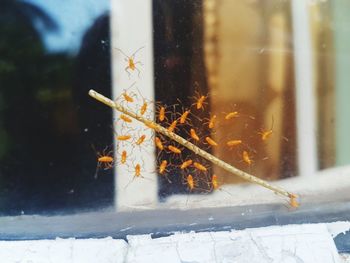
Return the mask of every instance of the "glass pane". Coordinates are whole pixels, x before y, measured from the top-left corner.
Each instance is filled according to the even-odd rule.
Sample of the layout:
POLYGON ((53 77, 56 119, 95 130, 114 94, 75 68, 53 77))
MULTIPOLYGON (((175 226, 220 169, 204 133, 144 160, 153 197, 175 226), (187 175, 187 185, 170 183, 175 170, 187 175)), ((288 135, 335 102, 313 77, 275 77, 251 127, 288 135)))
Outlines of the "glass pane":
POLYGON ((0 3, 0 54, 0 150, 0 192, 1 214, 22 214, 64 212, 103 207, 112 205, 114 194, 112 170, 104 171, 95 180, 96 162, 96 151, 102 151, 104 147, 112 145, 112 112, 96 103, 92 103, 86 92, 92 87, 111 96, 109 17, 109 1, 48 1, 42 0, 20 1, 5 0, 0 3))
POLYGON ((347 107, 347 47, 346 26, 348 21, 344 2, 312 1, 305 3, 306 19, 299 29, 294 22, 305 17, 294 10, 296 2, 275 0, 267 1, 196 0, 190 1, 155 0, 142 4, 132 1, 71 1, 64 4, 56 1, 33 0, 29 1, 5 1, 0 8, 1 25, 0 58, 0 168, 1 202, 4 214, 66 212, 85 209, 109 207, 115 203, 118 209, 127 191, 134 203, 129 208, 168 206, 177 196, 185 207, 190 196, 199 199, 199 207, 205 206, 213 199, 212 205, 236 205, 251 194, 256 204, 266 193, 252 187, 254 193, 245 190, 244 180, 230 173, 217 158, 242 171, 268 181, 272 181, 294 187, 306 176, 301 172, 310 159, 313 172, 306 185, 315 179, 316 170, 349 163, 347 107), (168 130, 182 137, 193 145, 177 142, 148 125, 134 126, 134 121, 89 98, 87 94, 91 88, 168 130), (310 47, 309 85, 305 86, 307 100, 318 106, 315 114, 303 111, 299 104, 303 89, 298 74, 305 65, 298 60, 298 39, 305 42, 306 49, 310 47), (302 120, 318 128, 305 135, 301 133, 300 116, 304 113, 310 117, 302 120), (300 138, 311 138, 317 140, 317 146, 302 144, 300 138), (302 28, 309 30, 310 41, 299 37, 302 28), (301 160, 309 146, 315 153, 301 160), (198 148, 207 152, 200 156, 198 148))
MULTIPOLYGON (((158 122, 167 128, 186 111, 190 111, 186 125, 177 125, 176 132, 196 145, 226 162, 238 168, 264 179, 274 180, 297 175, 296 154, 295 97, 293 52, 290 3, 283 1, 205 1, 154 1, 154 24, 155 80, 156 100, 167 106, 167 120, 158 122), (204 96, 203 107, 196 109, 202 95, 204 96), (198 141, 191 134, 192 128, 198 136, 198 141), (208 142, 208 137, 218 145, 208 142), (214 127, 208 126, 214 120, 214 127)), ((167 159, 168 169, 167 178, 161 176, 160 196, 166 196, 177 192, 210 193, 213 189, 213 173, 217 176, 219 185, 243 182, 244 181, 184 149, 179 157, 158 149, 158 167, 167 159), (206 170, 200 170, 192 164, 186 169, 180 169, 183 163, 191 160, 203 164, 206 170), (186 179, 188 175, 193 175, 195 183, 194 189, 189 189, 186 179)), ((167 138, 160 136, 165 144, 170 143, 167 138)), ((158 105, 158 118, 160 106, 158 105)))

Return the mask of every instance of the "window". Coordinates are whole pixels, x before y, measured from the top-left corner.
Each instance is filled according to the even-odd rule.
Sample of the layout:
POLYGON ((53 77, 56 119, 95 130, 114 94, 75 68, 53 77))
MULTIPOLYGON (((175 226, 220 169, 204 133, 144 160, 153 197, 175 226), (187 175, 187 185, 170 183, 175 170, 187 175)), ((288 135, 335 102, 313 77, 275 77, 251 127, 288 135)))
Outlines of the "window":
MULTIPOLYGON (((68 34, 75 31, 73 20, 60 29, 60 22, 67 18, 58 16, 56 21, 46 14, 62 12, 41 1, 8 3, 3 16, 6 23, 23 32, 10 34, 10 26, 3 26, 4 35, 10 39, 2 44, 10 59, 0 62, 1 99, 2 103, 0 134, 3 142, 0 149, 4 215, 65 213, 54 218, 60 223, 51 234, 84 236, 123 235, 131 233, 158 231, 160 235, 170 231, 191 229, 204 230, 211 226, 221 229, 232 224, 227 218, 234 218, 236 228, 281 223, 311 222, 344 218, 347 210, 348 172, 347 106, 346 99, 347 40, 343 31, 349 21, 341 4, 324 1, 238 1, 220 0, 172 1, 107 1, 78 3, 69 11, 79 17, 79 34, 68 34), (160 107, 165 106, 167 127, 190 107, 191 122, 175 130, 178 134, 189 139, 210 153, 250 173, 301 195, 302 206, 296 211, 288 211, 285 200, 257 185, 247 184, 183 148, 182 157, 160 151, 150 138, 158 135, 167 147, 172 142, 135 121, 129 126, 120 119, 121 114, 88 97, 91 88, 137 112, 145 99, 149 99, 147 118, 159 118, 160 107), (96 153, 106 149, 114 151, 115 169, 96 169, 96 153), (184 172, 180 165, 190 159, 204 165, 208 171, 196 171, 194 165, 184 172), (23 23, 12 22, 6 12, 25 14, 23 23), (139 99, 137 104, 128 103, 123 100, 122 92, 139 99), (211 182, 213 173, 218 176, 220 188, 214 192, 211 182), (132 134, 133 144, 118 140, 116 136, 132 134), (218 125, 214 132, 208 125, 212 116, 217 116, 218 125), (128 165, 120 165, 120 157, 124 149, 128 154, 128 165), (128 68, 128 58, 134 54, 137 69, 128 68), (189 190, 187 177, 191 173, 195 180, 195 187, 189 190), (205 96, 204 110, 194 104, 201 96, 205 96), (167 160, 166 174, 159 174, 159 164, 167 160), (228 140, 242 140, 237 147, 227 147, 228 140), (144 134, 148 142, 138 146, 135 141, 144 134), (193 128, 200 137, 200 143, 190 137, 193 128), (250 165, 242 159, 245 151, 253 161, 250 165), (209 146, 206 136, 218 143, 219 147, 209 146), (74 225, 83 225, 85 230, 74 231, 74 225), (261 137, 264 131, 272 131, 265 140, 261 137), (135 176, 138 164, 141 168, 141 176, 135 176), (13 46, 24 41, 27 49, 23 54, 23 45, 13 46), (226 115, 235 112, 235 117, 225 120, 226 115), (17 58, 21 66, 9 63, 17 58), (64 37, 54 40, 59 32, 64 37), (183 227, 192 221, 195 225, 183 227)), ((27 231, 33 236, 46 236, 45 230, 39 229, 39 224, 49 224, 52 218, 35 217, 35 221, 27 231)), ((9 238, 18 238, 17 234, 8 230, 9 238)), ((26 227, 17 220, 17 226, 26 227)))

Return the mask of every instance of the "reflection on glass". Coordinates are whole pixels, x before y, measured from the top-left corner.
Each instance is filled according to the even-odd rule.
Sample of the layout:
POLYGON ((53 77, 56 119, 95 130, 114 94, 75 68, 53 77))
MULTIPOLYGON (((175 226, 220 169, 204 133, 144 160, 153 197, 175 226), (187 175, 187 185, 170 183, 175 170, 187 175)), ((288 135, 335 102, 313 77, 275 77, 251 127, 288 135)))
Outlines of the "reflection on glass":
POLYGON ((101 10, 108 10, 108 5, 101 3, 100 13, 96 13, 87 20, 84 12, 90 3, 79 1, 70 1, 73 8, 56 1, 2 1, 0 11, 0 32, 2 36, 0 43, 0 114, 0 201, 2 214, 21 214, 57 212, 108 206, 113 202, 113 182, 112 171, 101 172, 97 180, 94 177, 96 166, 96 153, 93 149, 92 145, 98 150, 112 143, 112 132, 110 126, 112 117, 111 112, 91 103, 86 94, 92 86, 107 94, 111 94, 110 74, 109 15, 101 10), (63 38, 55 53, 46 52, 55 49, 45 37, 69 31, 71 38, 63 38), (79 21, 79 26, 75 26, 67 17, 73 17, 79 21), (73 47, 77 52, 71 53, 73 47))
MULTIPOLYGON (((50 27, 36 16, 31 17, 33 25, 40 35, 43 43, 47 52, 54 53, 64 52, 68 54, 74 55, 78 53, 85 33, 89 28, 93 26, 95 20, 109 10, 109 0, 102 0, 96 1, 92 0, 82 1, 84 0, 64 1, 64 2, 40 0, 26 0, 25 2, 34 7, 40 7, 41 13, 56 23, 56 30, 50 30, 50 27)), ((104 40, 101 39, 101 44, 104 44, 104 40)))

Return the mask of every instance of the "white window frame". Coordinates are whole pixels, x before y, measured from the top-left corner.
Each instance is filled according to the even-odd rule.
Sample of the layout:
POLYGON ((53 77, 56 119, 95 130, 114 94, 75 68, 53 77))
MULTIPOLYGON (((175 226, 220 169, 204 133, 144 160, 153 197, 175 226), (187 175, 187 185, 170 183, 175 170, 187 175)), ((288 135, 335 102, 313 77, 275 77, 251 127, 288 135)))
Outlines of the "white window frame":
MULTIPOLYGON (((137 88, 142 92, 142 96, 154 102, 153 38, 152 11, 152 0, 134 0, 128 1, 116 0, 111 2, 111 27, 112 81, 113 92, 114 98, 121 95, 122 92, 135 83, 137 88), (125 70, 127 63, 123 54, 114 48, 119 48, 129 56, 134 52, 141 47, 145 47, 137 54, 135 61, 142 61, 143 66, 137 65, 141 70, 140 77, 136 71, 129 75, 125 70)), ((131 210, 135 209, 156 208, 158 201, 158 193, 157 174, 152 172, 156 169, 155 149, 153 145, 149 145, 146 150, 149 154, 143 154, 142 160, 137 160, 133 163, 141 162, 143 168, 148 168, 142 170, 142 176, 148 179, 137 178, 139 180, 133 180, 133 176, 128 169, 123 166, 116 166, 115 173, 115 206, 118 211, 131 210)), ((135 122, 133 128, 138 129, 144 129, 144 125, 135 122)), ((124 148, 129 154, 134 150, 131 144, 129 147, 124 148)), ((120 114, 114 111, 114 119, 118 118, 120 114)), ((117 126, 115 132, 123 132, 117 126)), ((135 107, 134 112, 139 110, 135 107)))

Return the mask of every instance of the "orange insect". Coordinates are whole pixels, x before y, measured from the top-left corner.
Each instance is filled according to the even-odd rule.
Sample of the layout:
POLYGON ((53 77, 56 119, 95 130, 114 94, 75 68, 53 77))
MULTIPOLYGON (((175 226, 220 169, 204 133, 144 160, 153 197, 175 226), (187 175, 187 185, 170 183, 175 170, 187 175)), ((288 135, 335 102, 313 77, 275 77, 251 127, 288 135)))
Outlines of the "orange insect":
POLYGON ((176 127, 177 123, 177 120, 176 120, 172 122, 170 126, 169 126, 167 130, 170 132, 173 132, 176 127))
POLYGON ((146 137, 146 135, 142 135, 142 137, 141 135, 137 141, 136 140, 136 145, 141 145, 144 141, 146 137))
POLYGON ((233 111, 235 112, 231 112, 225 115, 225 120, 229 120, 233 118, 240 116, 239 115, 238 111, 233 111))
POLYGON ((208 104, 205 100, 207 99, 209 95, 207 93, 206 97, 205 95, 201 95, 197 88, 198 88, 198 84, 196 81, 195 86, 197 86, 195 93, 195 97, 194 95, 193 98, 195 102, 195 103, 192 104, 192 106, 195 106, 197 110, 201 109, 204 110, 204 105, 207 104, 208 104))
POLYGON ((111 169, 113 167, 114 159, 112 156, 106 155, 100 155, 98 158, 98 165, 100 166, 104 166, 104 169, 111 169))
POLYGON ((225 192, 230 195, 232 196, 233 195, 229 192, 221 188, 219 188, 219 185, 217 176, 214 173, 210 182, 210 183, 212 187, 211 191, 212 190, 219 190, 225 192))
POLYGON ((232 147, 239 145, 242 143, 242 140, 231 140, 226 142, 227 146, 232 147))
POLYGON ((206 137, 205 139, 209 145, 214 146, 218 146, 218 145, 214 140, 209 137, 206 137))
POLYGON ((214 115, 210 118, 208 125, 208 129, 209 127, 210 129, 214 128, 216 119, 217 117, 218 116, 214 115))
POLYGON ((242 157, 244 162, 248 164, 249 165, 251 165, 253 161, 252 160, 249 155, 247 151, 243 151, 242 157))
POLYGON ((181 150, 178 148, 174 146, 170 145, 169 144, 168 148, 170 151, 176 154, 181 154, 181 150))
POLYGON ((121 49, 117 48, 114 49, 116 49, 120 52, 125 56, 125 60, 128 64, 126 68, 125 66, 125 70, 128 74, 130 78, 130 76, 131 73, 127 70, 135 71, 133 70, 137 70, 138 72, 138 76, 140 76, 140 71, 136 66, 137 64, 144 65, 139 61, 135 62, 135 57, 136 53, 140 51, 140 50, 144 48, 145 47, 142 47, 138 49, 130 56, 126 55, 121 49))
POLYGON ((122 135, 115 137, 118 139, 116 140, 124 141, 128 140, 132 137, 129 135, 122 135))
POLYGON ((195 130, 191 128, 190 130, 190 134, 191 138, 197 141, 201 140, 200 139, 198 135, 196 134, 195 130))
POLYGON ((168 164, 167 160, 163 160, 160 165, 159 168, 159 173, 162 174, 166 171, 167 164, 168 164))
POLYGON ((164 147, 160 138, 159 137, 155 137, 155 143, 159 150, 163 150, 164 148, 164 147))
POLYGON ((141 166, 138 162, 134 167, 134 175, 132 179, 125 185, 124 189, 125 189, 136 179, 134 178, 140 177, 145 179, 149 179, 144 177, 141 174, 141 166))
POLYGON ((127 159, 127 152, 124 150, 123 149, 121 156, 121 164, 125 164, 127 159))
POLYGON ((214 190, 218 189, 219 186, 218 185, 217 177, 214 173, 212 176, 211 182, 213 189, 214 190))
MULTIPOLYGON (((168 170, 166 169, 168 164, 167 160, 163 160, 160 165, 159 168, 159 173, 162 175, 164 175, 164 173, 168 170)), ((164 176, 167 180, 169 183, 173 183, 171 181, 165 173, 165 175, 166 176, 164 176)))
POLYGON ((135 177, 140 177, 141 175, 141 165, 140 164, 136 164, 135 169, 135 177))
POLYGON ((298 196, 294 194, 289 194, 290 200, 289 204, 294 208, 298 208, 299 206, 299 204, 297 200, 298 196))
POLYGON ((273 131, 274 120, 272 117, 272 124, 270 129, 268 130, 262 130, 259 132, 257 133, 261 135, 261 139, 264 141, 265 141, 272 135, 273 131))
POLYGON ((207 168, 201 164, 197 162, 194 162, 193 165, 194 167, 201 171, 207 171, 207 168))
POLYGON ((273 131, 271 130, 267 130, 269 131, 262 131, 261 133, 261 137, 263 141, 267 140, 269 138, 273 131))
POLYGON ((202 95, 202 96, 199 97, 196 103, 196 108, 199 109, 204 109, 204 105, 203 107, 204 102, 207 97, 202 95))
POLYGON ((129 123, 133 122, 132 121, 132 119, 127 116, 123 114, 120 115, 120 119, 121 119, 126 122, 129 123))
POLYGON ((185 169, 193 163, 193 161, 191 160, 186 160, 188 161, 184 161, 180 167, 181 169, 185 169))
POLYGON ((184 124, 185 123, 188 116, 190 112, 188 109, 187 111, 186 111, 181 115, 180 119, 179 123, 180 121, 180 124, 184 124))
MULTIPOLYGON (((98 171, 101 167, 105 170, 113 168, 114 163, 114 159, 112 155, 113 155, 112 151, 110 151, 107 153, 106 154, 107 146, 103 151, 103 152, 101 155, 98 151, 97 154, 97 165, 95 174, 94 178, 96 179, 98 175, 98 171)), ((93 149, 95 149, 93 145, 93 149)))
POLYGON ((165 120, 165 107, 163 106, 161 106, 159 112, 158 119, 161 123, 162 122, 165 120))
POLYGON ((194 182, 193 176, 190 174, 189 174, 186 179, 187 184, 190 190, 193 190, 194 188, 195 183, 194 182))
POLYGON ((147 110, 148 104, 145 100, 142 106, 141 105, 140 114, 143 115, 144 115, 147 110))
POLYGON ((134 102, 134 99, 125 92, 122 94, 125 100, 126 101, 131 103, 134 102))

